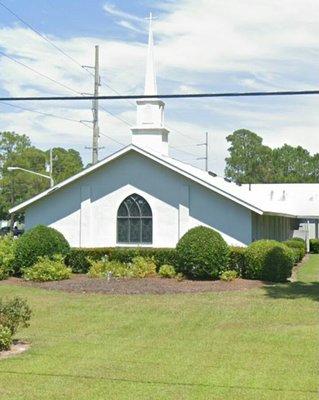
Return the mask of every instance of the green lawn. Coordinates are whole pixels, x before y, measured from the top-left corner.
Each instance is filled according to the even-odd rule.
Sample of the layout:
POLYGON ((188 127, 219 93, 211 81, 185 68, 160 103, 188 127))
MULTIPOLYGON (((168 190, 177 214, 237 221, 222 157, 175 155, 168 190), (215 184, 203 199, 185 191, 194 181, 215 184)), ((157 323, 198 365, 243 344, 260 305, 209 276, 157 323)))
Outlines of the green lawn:
POLYGON ((240 292, 211 293, 207 294, 127 296, 82 295, 11 286, 0 286, 0 296, 22 295, 28 299, 34 311, 31 327, 21 332, 20 337, 32 341, 32 348, 23 355, 0 361, 0 400, 93 399, 247 399, 317 399, 318 369, 318 332, 319 256, 312 255, 299 274, 299 282, 240 292))

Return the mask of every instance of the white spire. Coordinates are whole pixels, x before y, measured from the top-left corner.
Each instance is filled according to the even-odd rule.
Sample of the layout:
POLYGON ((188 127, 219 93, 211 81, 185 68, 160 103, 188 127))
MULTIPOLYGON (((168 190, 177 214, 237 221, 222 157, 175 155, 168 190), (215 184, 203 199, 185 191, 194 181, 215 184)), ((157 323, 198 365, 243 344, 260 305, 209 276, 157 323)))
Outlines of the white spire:
POLYGON ((145 81, 145 94, 152 97, 137 100, 137 121, 136 126, 131 129, 132 133, 132 143, 138 147, 145 148, 163 155, 168 155, 168 135, 169 131, 164 127, 164 111, 165 103, 157 97, 157 92, 156 77, 154 63, 154 47, 152 27, 152 22, 153 18, 151 12, 150 15, 148 51, 145 81))
POLYGON ((149 31, 148 48, 147 65, 146 69, 145 86, 145 95, 157 95, 157 88, 156 77, 154 61, 154 44, 152 26, 152 19, 153 21, 152 13, 150 13, 149 22, 149 31))

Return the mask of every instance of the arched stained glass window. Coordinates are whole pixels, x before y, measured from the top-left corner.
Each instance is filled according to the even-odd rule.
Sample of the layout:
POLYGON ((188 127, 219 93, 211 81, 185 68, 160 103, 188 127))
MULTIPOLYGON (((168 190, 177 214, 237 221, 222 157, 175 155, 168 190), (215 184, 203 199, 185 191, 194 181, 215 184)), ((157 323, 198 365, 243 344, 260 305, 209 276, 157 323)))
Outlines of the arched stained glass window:
POLYGON ((123 201, 118 209, 117 220, 117 243, 123 243, 148 244, 152 243, 152 212, 150 206, 144 198, 136 194, 132 194, 123 201))

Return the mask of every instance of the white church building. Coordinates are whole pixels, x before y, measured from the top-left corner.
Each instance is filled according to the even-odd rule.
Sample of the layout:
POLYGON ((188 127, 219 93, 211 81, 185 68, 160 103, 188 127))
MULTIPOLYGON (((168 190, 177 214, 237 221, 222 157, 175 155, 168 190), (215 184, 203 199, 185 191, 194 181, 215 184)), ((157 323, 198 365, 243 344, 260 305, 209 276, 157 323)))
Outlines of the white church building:
POLYGON ((153 33, 150 25, 147 65, 145 84, 145 94, 153 97, 137 101, 137 124, 132 130, 132 144, 40 194, 11 209, 11 213, 24 212, 26 229, 41 224, 55 228, 62 233, 73 247, 100 247, 131 246, 174 247, 182 236, 190 229, 199 225, 209 226, 219 232, 229 244, 242 246, 263 238, 285 240, 293 236, 309 237, 309 226, 313 229, 310 235, 318 237, 319 199, 319 184, 292 184, 239 186, 207 172, 177 160, 169 156, 169 131, 165 128, 164 117, 164 102, 158 98, 153 53, 153 33))

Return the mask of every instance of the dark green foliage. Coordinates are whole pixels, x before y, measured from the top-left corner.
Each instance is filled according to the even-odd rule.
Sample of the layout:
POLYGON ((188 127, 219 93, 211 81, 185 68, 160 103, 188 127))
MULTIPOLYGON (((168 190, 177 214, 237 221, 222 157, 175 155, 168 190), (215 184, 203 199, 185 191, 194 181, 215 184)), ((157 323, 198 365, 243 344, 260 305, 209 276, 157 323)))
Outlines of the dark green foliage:
POLYGON ((19 328, 24 328, 29 326, 29 322, 31 317, 31 310, 27 303, 25 299, 18 297, 16 297, 11 300, 3 301, 5 300, 0 299, 0 325, 9 329, 12 335, 16 333, 19 328))
POLYGON ((264 145, 262 137, 246 129, 238 129, 226 138, 230 145, 229 150, 229 155, 226 159, 225 175, 232 180, 239 183, 306 183, 304 182, 314 183, 318 182, 319 174, 319 153, 312 155, 305 149, 300 146, 295 147, 285 144, 279 148, 272 149, 264 145))
POLYGON ((284 244, 273 240, 261 240, 253 243, 248 246, 245 253, 246 264, 244 273, 244 277, 250 279, 257 279, 275 282, 284 282, 291 276, 291 272, 295 261, 293 251, 284 244))
POLYGON ((15 258, 14 262, 15 272, 19 274, 23 268, 29 267, 35 264, 40 256, 47 256, 51 258, 56 254, 60 254, 65 257, 70 251, 70 246, 62 234, 56 230, 42 225, 38 225, 25 233, 19 238, 15 247, 15 258))
POLYGON ((186 276, 198 279, 217 279, 222 271, 226 270, 227 268, 229 256, 229 247, 219 233, 207 227, 199 226, 188 231, 180 240, 177 245, 176 249, 178 257, 177 271, 182 273, 186 276))
POLYGON ((121 263, 130 263, 136 257, 141 256, 145 258, 153 258, 155 262, 157 269, 164 264, 176 265, 177 261, 177 255, 175 249, 165 248, 121 248, 73 248, 65 259, 66 265, 71 266, 73 273, 87 273, 90 267, 89 259, 94 261, 100 260, 104 257, 107 256, 110 261, 117 261, 121 263))
POLYGON ((229 270, 233 270, 237 272, 238 276, 242 277, 244 273, 245 263, 245 254, 246 248, 244 247, 234 246, 230 246, 229 251, 229 260, 227 269, 229 270))
POLYGON ((289 240, 283 243, 285 244, 285 245, 291 248, 295 251, 296 257, 296 262, 300 262, 303 258, 305 255, 306 251, 305 247, 305 243, 304 241, 296 240, 289 240))
POLYGON ((318 254, 319 252, 319 239, 310 239, 310 252, 313 253, 318 254))
POLYGON ((273 174, 271 160, 272 150, 263 144, 263 139, 255 133, 245 129, 238 129, 226 138, 230 145, 229 150, 229 156, 226 160, 225 176, 238 183, 247 183, 268 182, 273 174))

